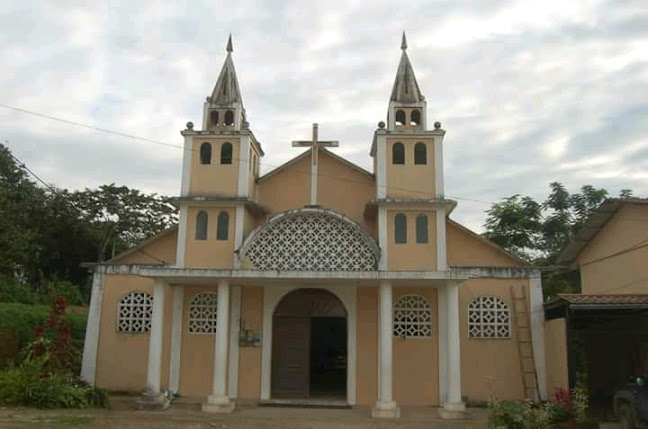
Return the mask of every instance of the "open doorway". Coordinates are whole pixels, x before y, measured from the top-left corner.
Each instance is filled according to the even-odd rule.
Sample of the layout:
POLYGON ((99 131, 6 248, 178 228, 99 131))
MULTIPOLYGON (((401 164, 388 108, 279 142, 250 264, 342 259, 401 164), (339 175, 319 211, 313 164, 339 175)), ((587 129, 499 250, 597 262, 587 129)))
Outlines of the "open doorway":
POLYGON ((310 380, 309 385, 310 397, 325 398, 329 399, 346 398, 347 366, 347 319, 342 317, 311 317, 311 326, 310 367, 310 380))

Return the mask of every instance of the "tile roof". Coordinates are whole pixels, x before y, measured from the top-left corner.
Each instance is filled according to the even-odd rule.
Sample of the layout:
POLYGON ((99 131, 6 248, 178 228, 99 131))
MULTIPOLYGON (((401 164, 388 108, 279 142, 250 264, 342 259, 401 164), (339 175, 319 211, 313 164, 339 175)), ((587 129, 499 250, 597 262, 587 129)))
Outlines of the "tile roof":
POLYGON ((602 294, 598 295, 570 294, 558 294, 559 297, 571 304, 580 305, 633 305, 637 304, 648 305, 648 294, 602 294))

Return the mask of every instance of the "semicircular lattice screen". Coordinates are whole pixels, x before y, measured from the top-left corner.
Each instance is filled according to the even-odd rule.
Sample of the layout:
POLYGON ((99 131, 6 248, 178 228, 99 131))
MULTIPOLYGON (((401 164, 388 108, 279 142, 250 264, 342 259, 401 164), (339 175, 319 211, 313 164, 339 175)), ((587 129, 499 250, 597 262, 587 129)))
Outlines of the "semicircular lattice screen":
POLYGON ((359 227, 342 217, 322 211, 300 211, 287 214, 271 221, 259 230, 243 250, 241 255, 243 259, 249 261, 256 269, 286 271, 371 271, 376 269, 378 260, 378 249, 370 236, 359 227))

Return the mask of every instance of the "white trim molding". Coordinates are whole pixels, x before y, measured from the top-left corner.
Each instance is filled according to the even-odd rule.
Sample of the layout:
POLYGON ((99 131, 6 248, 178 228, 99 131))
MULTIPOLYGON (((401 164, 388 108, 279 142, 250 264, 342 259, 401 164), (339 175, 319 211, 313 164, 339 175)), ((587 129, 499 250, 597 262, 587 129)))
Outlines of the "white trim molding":
POLYGON ((184 286, 177 285, 172 287, 174 292, 173 297, 172 329, 171 336, 169 374, 169 388, 173 393, 178 393, 180 384, 180 364, 182 341, 182 328, 184 301, 184 286))
POLYGON ((85 335, 81 373, 81 377, 92 386, 95 382, 97 358, 99 340, 101 317, 101 311, 105 279, 103 271, 101 268, 95 270, 93 277, 90 306, 88 313, 87 325, 85 335))
POLYGON ((438 368, 439 374, 439 401, 441 405, 447 402, 448 381, 447 374, 447 355, 448 351, 447 312, 447 290, 444 286, 437 289, 438 332, 438 354, 439 364, 438 368))
POLYGON ((438 199, 444 197, 444 176, 443 153, 443 135, 439 136, 434 136, 434 157, 435 179, 435 193, 438 199))
MULTIPOLYGON (((357 298, 356 286, 317 286, 304 288, 315 288, 327 290, 340 299, 347 312, 347 403, 353 406, 356 402, 356 360, 357 298)), ((271 373, 273 322, 274 310, 283 297, 288 293, 301 288, 295 286, 265 286, 264 290, 262 358, 261 400, 269 400, 271 395, 271 373)))
POLYGON ((436 207, 436 246, 437 271, 443 271, 447 270, 446 229, 446 209, 442 204, 436 207))
POLYGON ((377 186, 376 193, 377 199, 384 199, 387 195, 387 188, 386 165, 387 162, 386 157, 387 148, 386 147, 386 134, 382 133, 376 133, 376 185, 377 186))
POLYGON ((152 395, 158 395, 161 391, 161 371, 162 351, 163 333, 164 315, 165 283, 157 279, 154 286, 153 303, 149 344, 147 374, 147 392, 152 395))
POLYGON ((183 205, 179 207, 179 212, 178 235, 176 249, 176 259, 175 266, 179 268, 184 268, 185 264, 185 259, 187 236, 188 208, 188 207, 183 205))
POLYGON ((239 351, 239 336, 241 317, 241 306, 242 286, 231 286, 230 306, 231 304, 229 341, 228 378, 228 396, 232 399, 236 398, 238 394, 239 351))
POLYGON ((380 249, 380 257, 378 267, 380 271, 388 271, 388 255, 389 239, 388 235, 387 214, 387 209, 383 206, 378 206, 378 236, 379 240, 378 244, 380 249))
POLYGON ((249 177, 250 135, 246 133, 241 133, 239 140, 239 154, 238 177, 238 186, 237 195, 240 197, 248 196, 249 190, 248 183, 249 177))
POLYGON ((191 172, 192 168, 193 150, 193 135, 185 135, 184 140, 182 172, 181 181, 181 190, 180 195, 185 196, 189 195, 190 185, 191 172))
MULTIPOLYGON (((245 208, 243 204, 238 204, 235 209, 234 242, 234 249, 236 250, 240 249, 243 241, 244 225, 245 212, 245 208)), ((241 260, 238 255, 234 257, 234 268, 236 269, 240 268, 241 264, 241 260)))
POLYGON ((536 370, 540 400, 547 400, 546 367, 545 340, 545 334, 544 329, 545 323, 543 303, 543 297, 541 276, 539 271, 529 278, 529 298, 532 345, 536 370))

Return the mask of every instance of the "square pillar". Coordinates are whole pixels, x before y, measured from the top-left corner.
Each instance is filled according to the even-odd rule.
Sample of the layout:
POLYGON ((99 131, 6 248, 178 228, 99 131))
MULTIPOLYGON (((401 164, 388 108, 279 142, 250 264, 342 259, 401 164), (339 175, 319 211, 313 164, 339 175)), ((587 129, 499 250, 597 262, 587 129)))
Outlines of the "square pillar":
POLYGON ((398 418, 400 415, 400 410, 393 398, 393 317, 392 310, 393 306, 392 295, 392 285, 388 282, 381 282, 379 288, 379 310, 380 314, 379 321, 379 397, 371 413, 372 417, 379 418, 398 418))
POLYGON ((165 284, 160 280, 156 280, 154 285, 153 304, 149 342, 149 348, 147 374, 147 387, 140 400, 138 401, 140 409, 153 410, 163 410, 169 407, 170 403, 168 399, 161 391, 160 385, 161 381, 162 336, 164 317, 164 306, 165 284))
POLYGON ((217 318, 214 358, 214 366, 212 390, 212 394, 208 396, 207 402, 202 404, 202 411, 213 413, 231 413, 234 409, 235 404, 231 402, 226 390, 228 348, 229 302, 229 298, 230 286, 227 280, 219 280, 218 285, 217 318))
POLYGON ((447 382, 446 386, 447 390, 447 398, 439 412, 441 417, 447 419, 466 418, 465 405, 462 401, 461 392, 461 365, 459 311, 459 286, 456 284, 451 284, 447 286, 445 296, 446 300, 447 332, 447 357, 445 361, 447 382))

